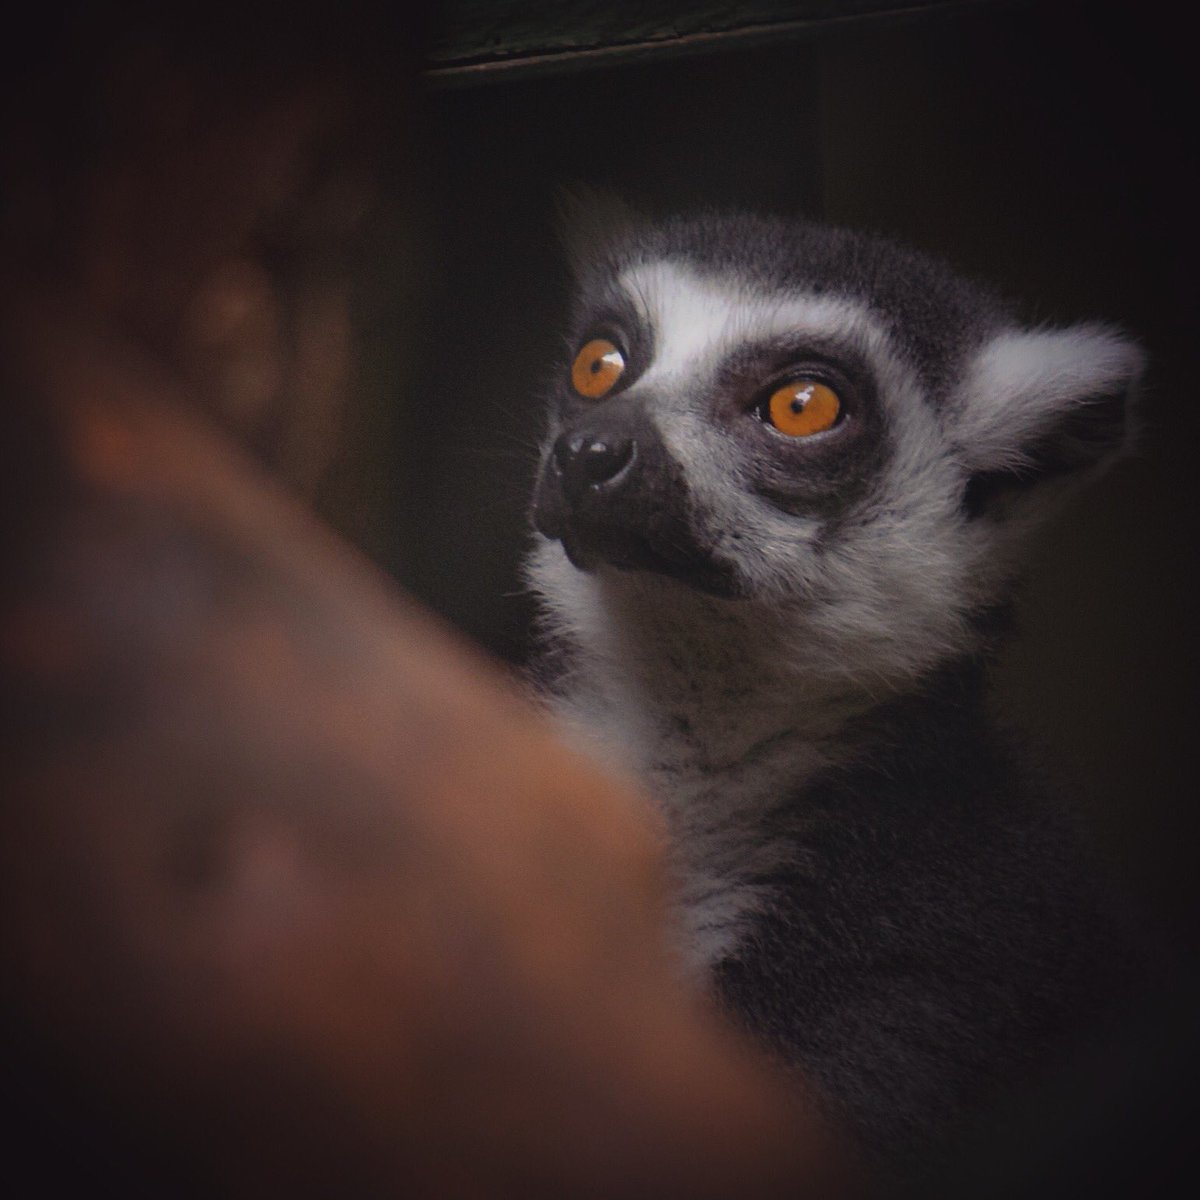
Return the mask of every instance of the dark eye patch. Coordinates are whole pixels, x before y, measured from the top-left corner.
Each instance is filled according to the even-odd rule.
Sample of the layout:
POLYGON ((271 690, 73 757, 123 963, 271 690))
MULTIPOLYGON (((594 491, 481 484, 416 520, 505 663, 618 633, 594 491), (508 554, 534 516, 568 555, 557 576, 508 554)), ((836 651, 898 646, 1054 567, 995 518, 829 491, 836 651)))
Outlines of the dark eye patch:
POLYGON ((788 335, 744 344, 729 354, 719 368, 714 416, 742 447, 745 474, 751 488, 784 512, 799 516, 840 517, 853 512, 882 473, 887 453, 886 421, 871 370, 859 354, 832 339, 802 335, 788 335), (754 415, 763 397, 792 377, 817 378, 832 387, 845 405, 845 420, 827 436, 805 439, 787 439, 768 428, 754 415))

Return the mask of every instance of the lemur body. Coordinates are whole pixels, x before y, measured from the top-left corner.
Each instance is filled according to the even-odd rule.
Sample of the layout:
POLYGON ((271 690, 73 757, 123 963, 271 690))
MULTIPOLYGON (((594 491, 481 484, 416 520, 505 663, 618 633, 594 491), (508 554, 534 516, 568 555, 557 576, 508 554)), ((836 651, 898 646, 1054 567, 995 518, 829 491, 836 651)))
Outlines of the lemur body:
POLYGON ((999 301, 932 261, 880 239, 799 223, 717 214, 650 225, 612 213, 586 223, 573 252, 578 285, 569 367, 554 398, 533 513, 539 536, 529 567, 563 671, 554 688, 560 713, 587 739, 640 773, 668 819, 681 950, 738 1020, 824 1091, 830 1109, 881 1163, 916 1162, 1086 1019, 1104 995, 1113 954, 1103 902, 1065 816, 1034 794, 988 717, 984 668, 1015 586, 1027 537, 1059 498, 1124 446, 1126 401, 1142 365, 1137 347, 1106 326, 1024 330, 999 301))

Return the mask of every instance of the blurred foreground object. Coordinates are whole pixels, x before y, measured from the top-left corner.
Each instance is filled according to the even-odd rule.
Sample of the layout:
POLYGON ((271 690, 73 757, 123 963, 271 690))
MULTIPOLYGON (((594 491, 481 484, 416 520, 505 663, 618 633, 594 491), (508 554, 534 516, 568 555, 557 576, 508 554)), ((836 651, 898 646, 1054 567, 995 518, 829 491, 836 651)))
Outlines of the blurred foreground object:
POLYGON ((680 982, 664 944, 657 834, 629 791, 568 753, 498 673, 403 599, 316 518, 314 509, 360 541, 384 474, 380 429, 401 415, 404 304, 420 300, 405 274, 414 234, 403 201, 420 182, 405 102, 420 38, 408 13, 378 19, 362 5, 170 9, 66 3, 4 56, 0 170, 10 185, 0 205, 0 689, 5 705, 0 821, 5 1084, 16 1121, 6 1165, 26 1195, 553 1196, 833 1194, 823 1141, 802 1101, 786 1093, 680 982))
POLYGON ((487 665, 390 592, 372 570, 172 398, 172 384, 147 361, 55 304, 9 314, 4 394, 5 560, 0 647, 5 702, 3 832, 5 1007, 10 1099, 24 1110, 26 1158, 49 1139, 57 1148, 39 1164, 46 1193, 87 1180, 88 1194, 706 1195, 835 1194, 822 1138, 804 1107, 786 1096, 678 982, 664 944, 657 841, 640 805, 623 787, 569 754, 487 665))

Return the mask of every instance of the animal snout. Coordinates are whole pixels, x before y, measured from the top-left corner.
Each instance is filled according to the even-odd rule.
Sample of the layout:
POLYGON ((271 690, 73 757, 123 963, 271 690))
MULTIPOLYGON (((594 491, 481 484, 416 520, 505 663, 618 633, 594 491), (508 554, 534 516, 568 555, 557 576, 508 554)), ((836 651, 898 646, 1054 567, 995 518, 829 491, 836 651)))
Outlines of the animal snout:
POLYGON ((578 502, 588 491, 613 487, 626 477, 637 453, 637 442, 631 433, 613 429, 568 430, 557 438, 552 449, 552 459, 555 470, 559 473, 564 496, 570 503, 578 502))

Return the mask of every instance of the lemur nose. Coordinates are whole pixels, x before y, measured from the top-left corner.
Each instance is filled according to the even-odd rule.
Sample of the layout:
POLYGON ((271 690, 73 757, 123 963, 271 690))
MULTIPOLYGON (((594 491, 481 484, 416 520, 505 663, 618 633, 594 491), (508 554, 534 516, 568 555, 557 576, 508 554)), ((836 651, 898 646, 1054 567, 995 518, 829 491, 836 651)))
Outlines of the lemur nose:
POLYGON ((611 432, 575 431, 562 434, 553 445, 553 460, 561 476, 564 494, 573 499, 578 497, 589 487, 598 488, 617 479, 633 460, 636 448, 634 439, 630 435, 611 432))

